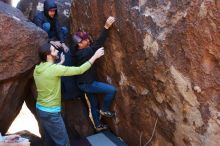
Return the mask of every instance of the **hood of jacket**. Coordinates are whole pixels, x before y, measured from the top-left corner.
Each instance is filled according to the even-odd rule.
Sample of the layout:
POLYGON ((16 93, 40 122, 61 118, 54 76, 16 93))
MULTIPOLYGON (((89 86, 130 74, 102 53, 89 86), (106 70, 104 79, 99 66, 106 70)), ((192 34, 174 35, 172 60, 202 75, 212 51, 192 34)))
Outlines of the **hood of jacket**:
MULTIPOLYGON (((57 3, 56 5, 55 0, 45 0, 44 5, 44 14, 48 17, 49 17, 48 13, 49 9, 56 8, 57 9, 57 3)), ((57 10, 56 11, 55 17, 56 15, 57 17, 57 10)))
POLYGON ((52 65, 52 63, 46 62, 41 62, 40 64, 35 67, 35 72, 34 70, 35 75, 39 75, 45 71, 46 71, 47 68, 52 65))

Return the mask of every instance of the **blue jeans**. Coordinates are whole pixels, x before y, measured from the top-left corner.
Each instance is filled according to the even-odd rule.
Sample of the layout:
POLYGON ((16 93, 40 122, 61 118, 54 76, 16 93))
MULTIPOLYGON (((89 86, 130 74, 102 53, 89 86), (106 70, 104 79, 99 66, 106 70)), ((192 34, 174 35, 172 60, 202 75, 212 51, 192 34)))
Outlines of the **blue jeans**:
POLYGON ((38 117, 39 117, 40 123, 44 130, 45 135, 44 140, 44 145, 47 146, 70 146, 68 135, 66 130, 65 125, 61 116, 60 112, 51 113, 49 112, 42 111, 38 109, 36 109, 38 117))
POLYGON ((100 117, 98 101, 96 96, 95 95, 96 93, 100 93, 105 94, 104 99, 104 101, 102 107, 102 111, 109 111, 110 107, 111 104, 117 91, 115 87, 109 84, 104 83, 95 81, 94 81, 90 84, 79 84, 79 88, 86 93, 89 99, 91 106, 91 110, 94 122, 97 127, 100 123, 101 124, 99 117, 100 117))
MULTIPOLYGON (((50 31, 51 26, 50 23, 47 22, 43 24, 43 28, 42 29, 48 33, 48 37, 50 38, 54 38, 52 37, 56 36, 56 32, 54 32, 50 31)), ((66 39, 68 32, 68 28, 64 26, 65 27, 61 27, 61 30, 60 30, 63 36, 64 40, 66 39)))

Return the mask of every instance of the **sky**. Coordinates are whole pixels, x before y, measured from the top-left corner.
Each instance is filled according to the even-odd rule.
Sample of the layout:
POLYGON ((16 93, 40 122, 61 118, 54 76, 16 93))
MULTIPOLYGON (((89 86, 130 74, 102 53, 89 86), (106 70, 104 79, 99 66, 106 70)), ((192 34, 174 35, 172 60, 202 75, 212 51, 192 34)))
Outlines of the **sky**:
POLYGON ((7 132, 9 134, 15 133, 21 131, 26 130, 38 136, 40 136, 38 124, 34 116, 31 112, 27 107, 25 103, 24 103, 20 112, 16 118, 11 125, 7 132), (27 123, 29 124, 24 124, 27 123))
POLYGON ((12 0, 12 6, 15 7, 16 7, 17 3, 21 0, 12 0))

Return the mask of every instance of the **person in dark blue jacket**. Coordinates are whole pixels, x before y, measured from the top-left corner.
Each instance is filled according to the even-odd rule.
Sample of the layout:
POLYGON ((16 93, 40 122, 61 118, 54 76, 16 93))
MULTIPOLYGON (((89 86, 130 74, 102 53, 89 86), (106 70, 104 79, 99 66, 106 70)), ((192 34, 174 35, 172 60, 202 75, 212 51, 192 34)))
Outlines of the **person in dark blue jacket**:
POLYGON ((49 40, 50 44, 51 44, 57 48, 61 48, 62 47, 66 53, 69 49, 65 44, 65 39, 67 35, 68 31, 69 30, 65 27, 60 27, 59 20, 58 22, 58 17, 57 6, 54 0, 45 0, 44 5, 44 11, 37 13, 37 14, 34 18, 33 22, 38 26, 48 33, 49 40))
MULTIPOLYGON (((91 68, 82 75, 77 76, 77 83, 80 89, 87 95, 91 105, 91 110, 96 130, 98 131, 102 130, 107 129, 107 126, 101 123, 100 118, 100 113, 102 116, 109 117, 113 117, 114 113, 109 111, 110 107, 116 93, 116 88, 113 86, 109 84, 101 82, 98 82, 96 79, 95 67, 94 66, 91 68), (97 98, 95 95, 96 93, 105 94, 104 99, 104 101, 101 109, 99 110, 97 98)), ((76 46, 77 49, 75 54, 76 58, 77 66, 82 64, 84 62, 94 54, 96 50, 103 46, 104 43, 108 35, 109 29, 115 21, 115 17, 109 17, 106 22, 103 30, 99 38, 94 44, 90 44, 88 33, 84 32, 78 32, 73 35, 73 41, 75 42, 76 46)))

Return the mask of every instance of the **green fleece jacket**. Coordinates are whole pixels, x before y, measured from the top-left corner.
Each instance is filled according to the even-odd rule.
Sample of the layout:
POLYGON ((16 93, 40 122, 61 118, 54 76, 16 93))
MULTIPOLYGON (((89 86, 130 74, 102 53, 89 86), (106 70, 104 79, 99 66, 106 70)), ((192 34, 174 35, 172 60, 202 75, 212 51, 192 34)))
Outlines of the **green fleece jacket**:
POLYGON ((34 72, 34 79, 36 84, 38 96, 37 97, 37 103, 44 107, 57 107, 61 106, 61 76, 67 76, 78 75, 82 74, 86 71, 91 67, 91 64, 88 62, 85 63, 79 67, 69 67, 61 65, 54 64, 49 62, 43 62, 45 63, 41 63, 35 67, 34 72))

